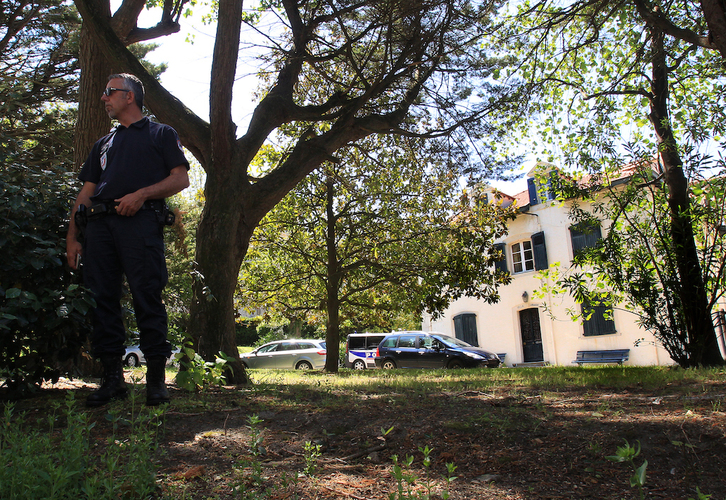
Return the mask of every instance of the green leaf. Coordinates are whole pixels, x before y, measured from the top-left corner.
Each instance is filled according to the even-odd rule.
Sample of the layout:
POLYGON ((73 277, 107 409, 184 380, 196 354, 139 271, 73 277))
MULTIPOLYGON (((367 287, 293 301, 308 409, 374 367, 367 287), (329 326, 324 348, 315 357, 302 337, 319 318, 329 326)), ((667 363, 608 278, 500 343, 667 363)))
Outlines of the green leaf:
POLYGON ((646 459, 641 466, 636 469, 635 474, 631 478, 631 486, 633 487, 637 486, 641 487, 645 485, 646 481, 646 471, 648 463, 646 459))

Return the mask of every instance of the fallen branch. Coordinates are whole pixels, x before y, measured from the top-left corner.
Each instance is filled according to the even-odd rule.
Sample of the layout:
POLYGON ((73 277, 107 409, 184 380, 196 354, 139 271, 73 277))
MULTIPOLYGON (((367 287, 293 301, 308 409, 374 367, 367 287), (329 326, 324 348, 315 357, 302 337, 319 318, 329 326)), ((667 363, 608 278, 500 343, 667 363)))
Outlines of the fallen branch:
POLYGON ((343 462, 355 459, 369 454, 373 452, 380 451, 386 448, 386 443, 381 444, 377 445, 362 451, 357 452, 351 455, 338 459, 343 462))
POLYGON ((338 495, 344 496, 346 498, 352 498, 356 500, 366 500, 366 498, 357 496, 350 493, 345 493, 337 490, 328 486, 323 485, 324 488, 338 495))

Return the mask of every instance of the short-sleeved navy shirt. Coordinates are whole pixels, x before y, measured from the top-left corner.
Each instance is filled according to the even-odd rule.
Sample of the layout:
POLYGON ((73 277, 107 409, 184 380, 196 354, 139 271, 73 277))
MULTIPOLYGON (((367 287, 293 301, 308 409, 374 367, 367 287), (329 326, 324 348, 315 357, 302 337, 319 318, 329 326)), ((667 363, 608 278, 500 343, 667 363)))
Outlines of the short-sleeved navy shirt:
POLYGON ((120 125, 113 131, 95 143, 79 175, 80 181, 96 183, 96 189, 92 197, 93 201, 102 200, 114 200, 161 181, 169 176, 171 170, 183 164, 188 170, 189 164, 185 157, 176 132, 172 127, 154 122, 145 117, 127 128, 120 125))

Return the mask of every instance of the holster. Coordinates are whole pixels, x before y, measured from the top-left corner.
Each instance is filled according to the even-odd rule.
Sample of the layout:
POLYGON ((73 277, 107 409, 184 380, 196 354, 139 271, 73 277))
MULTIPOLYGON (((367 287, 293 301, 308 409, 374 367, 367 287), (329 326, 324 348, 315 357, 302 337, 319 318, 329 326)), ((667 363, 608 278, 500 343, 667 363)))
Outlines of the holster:
POLYGON ((84 235, 86 226, 88 221, 87 210, 86 206, 84 204, 80 204, 77 209, 74 215, 74 220, 76 225, 78 229, 78 234, 77 239, 82 242, 84 235))
POLYGON ((118 212, 115 211, 119 204, 118 202, 110 201, 104 201, 102 202, 97 202, 92 205, 87 210, 87 219, 93 219, 107 215, 114 215, 118 212))

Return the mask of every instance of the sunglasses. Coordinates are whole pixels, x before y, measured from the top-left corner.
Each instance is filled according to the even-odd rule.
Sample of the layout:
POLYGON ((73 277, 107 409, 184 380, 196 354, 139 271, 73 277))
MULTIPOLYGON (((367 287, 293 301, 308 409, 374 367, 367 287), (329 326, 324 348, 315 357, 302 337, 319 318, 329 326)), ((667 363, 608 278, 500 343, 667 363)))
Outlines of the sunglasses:
POLYGON ((115 91, 131 92, 130 91, 129 89, 125 89, 109 87, 107 89, 106 87, 102 93, 102 95, 109 97, 115 91))

